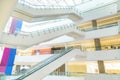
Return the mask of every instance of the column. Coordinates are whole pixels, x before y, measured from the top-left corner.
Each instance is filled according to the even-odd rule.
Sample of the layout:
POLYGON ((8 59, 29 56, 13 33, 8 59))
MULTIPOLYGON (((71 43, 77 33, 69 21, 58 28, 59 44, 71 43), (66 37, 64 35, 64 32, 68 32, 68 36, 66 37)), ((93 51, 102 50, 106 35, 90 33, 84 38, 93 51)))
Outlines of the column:
POLYGON ((96 62, 98 63, 98 67, 99 73, 105 73, 105 70, 104 61, 101 60, 101 61, 96 62))
POLYGON ((17 2, 17 0, 0 0, 0 36, 2 32, 3 31, 6 24, 8 20, 11 15, 11 13, 13 10, 17 2))
POLYGON ((100 38, 99 40, 99 38, 95 38, 94 40, 95 44, 95 49, 97 50, 101 50, 100 38))
POLYGON ((92 20, 92 25, 93 27, 97 27, 97 23, 96 20, 92 20))
MULTIPOLYGON (((97 60, 99 73, 105 73, 105 70, 104 61, 100 60, 98 62, 97 60)), ((101 50, 101 47, 100 40, 101 39, 98 38, 94 39, 95 45, 96 50, 101 50)))

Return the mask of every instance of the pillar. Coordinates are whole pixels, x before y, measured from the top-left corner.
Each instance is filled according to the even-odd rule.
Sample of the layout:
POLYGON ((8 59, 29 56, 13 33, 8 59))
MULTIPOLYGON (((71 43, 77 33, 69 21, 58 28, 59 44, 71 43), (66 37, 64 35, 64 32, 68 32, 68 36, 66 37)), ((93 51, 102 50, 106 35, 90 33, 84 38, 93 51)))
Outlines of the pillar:
MULTIPOLYGON (((104 61, 100 60, 98 62, 97 60, 99 73, 105 73, 105 70, 104 61)), ((96 51, 97 50, 101 50, 101 47, 100 40, 101 39, 97 38, 95 40, 94 38, 95 46, 96 51)))
POLYGON ((104 61, 101 60, 101 61, 96 62, 98 63, 98 67, 99 73, 105 73, 105 70, 104 61))
POLYGON ((10 17, 13 10, 17 2, 17 0, 0 0, 0 36, 2 32, 3 31, 6 24, 9 18, 10 17))
POLYGON ((94 39, 95 47, 96 50, 101 50, 100 38, 99 40, 99 38, 96 38, 94 39))
POLYGON ((92 20, 92 25, 93 27, 97 27, 97 23, 96 20, 92 20))

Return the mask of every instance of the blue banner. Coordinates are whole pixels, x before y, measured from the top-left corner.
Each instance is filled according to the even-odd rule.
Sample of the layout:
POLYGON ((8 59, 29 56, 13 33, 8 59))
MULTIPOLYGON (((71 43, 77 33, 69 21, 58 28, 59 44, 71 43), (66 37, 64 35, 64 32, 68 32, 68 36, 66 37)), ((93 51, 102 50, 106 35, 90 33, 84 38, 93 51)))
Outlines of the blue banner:
POLYGON ((16 49, 12 48, 10 50, 10 55, 8 59, 8 61, 5 72, 6 75, 11 75, 13 66, 14 66, 14 62, 16 53, 16 49))

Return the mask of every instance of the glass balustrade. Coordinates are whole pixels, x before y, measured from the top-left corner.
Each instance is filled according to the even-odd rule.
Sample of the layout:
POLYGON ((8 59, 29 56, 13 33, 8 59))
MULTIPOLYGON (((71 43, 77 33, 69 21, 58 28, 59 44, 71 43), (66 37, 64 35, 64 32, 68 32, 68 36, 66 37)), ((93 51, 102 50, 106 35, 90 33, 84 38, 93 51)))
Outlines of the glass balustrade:
MULTIPOLYGON (((70 29, 74 28, 72 29, 77 29, 75 25, 74 24, 70 24, 68 25, 64 25, 56 27, 49 28, 41 30, 30 32, 26 32, 22 31, 18 33, 19 35, 28 36, 32 36, 36 35, 41 36, 47 34, 54 33, 52 32, 57 32, 63 30, 61 31, 68 29, 72 28, 70 29)), ((17 34, 14 35, 17 36, 17 34)), ((8 33, 8 35, 9 35, 9 34, 8 33)))
POLYGON ((54 55, 43 61, 32 67, 32 68, 21 74, 19 74, 20 76, 16 79, 14 80, 22 80, 26 77, 30 75, 44 67, 48 65, 49 64, 62 56, 63 56, 72 50, 74 49, 70 48, 69 48, 64 50, 60 53, 55 55, 54 55))
POLYGON ((100 26, 90 28, 82 29, 80 30, 82 31, 86 31, 84 32, 95 30, 100 29, 107 28, 115 26, 118 26, 118 23, 111 23, 113 24, 108 24, 100 26))
POLYGON ((50 74, 50 75, 61 76, 76 77, 85 77, 85 74, 87 73, 79 72, 53 72, 51 73, 50 74))
MULTIPOLYGON (((111 50, 120 49, 120 44, 113 44, 115 45, 111 44, 113 45, 110 44, 108 45, 103 45, 105 46, 101 45, 103 46, 98 46, 96 47, 102 50, 111 50)), ((82 47, 81 51, 83 52, 96 51, 96 48, 94 47, 82 47)), ((97 51, 98 51, 98 50, 97 49, 97 51)))
POLYGON ((120 76, 120 74, 110 73, 90 73, 76 72, 54 72, 50 73, 51 77, 52 75, 57 76, 62 76, 75 77, 82 77, 80 78, 84 77, 85 79, 86 75, 93 75, 100 76, 98 75, 102 76, 100 75, 106 76, 104 75, 111 76, 116 76, 114 75, 119 76, 120 76))
MULTIPOLYGON (((36 35, 38 36, 42 36, 43 35, 52 33, 57 32, 62 30, 62 31, 67 29, 71 29, 69 28, 74 29, 85 32, 94 30, 106 28, 116 26, 118 25, 117 21, 116 23, 108 24, 101 26, 84 29, 79 28, 81 27, 74 25, 76 24, 69 24, 56 27, 49 28, 41 30, 31 32, 27 32, 21 31, 18 33, 13 34, 16 36, 19 35, 17 34, 24 36, 32 36, 32 37, 36 35)), ((10 35, 9 32, 8 35, 10 35)))
MULTIPOLYGON (((120 74, 112 73, 90 73, 76 72, 53 72, 48 75, 55 76, 59 76, 63 77, 61 76, 74 77, 83 78, 87 78, 87 75, 92 76, 90 77, 95 76, 100 78, 101 76, 101 78, 108 77, 109 79, 110 75, 112 79, 113 77, 113 79, 120 76, 120 74)), ((22 79, 14 79, 17 77, 15 76, 0 76, 0 80, 20 80, 22 79)))

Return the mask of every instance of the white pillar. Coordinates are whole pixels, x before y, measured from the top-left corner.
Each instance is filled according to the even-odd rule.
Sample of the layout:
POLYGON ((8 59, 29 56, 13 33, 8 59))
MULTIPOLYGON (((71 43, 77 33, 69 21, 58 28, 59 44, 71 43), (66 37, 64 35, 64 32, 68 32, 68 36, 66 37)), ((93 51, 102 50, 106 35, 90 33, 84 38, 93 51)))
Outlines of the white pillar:
POLYGON ((3 31, 6 24, 13 10, 14 9, 17 2, 17 0, 0 0, 0 37, 2 32, 3 31))

